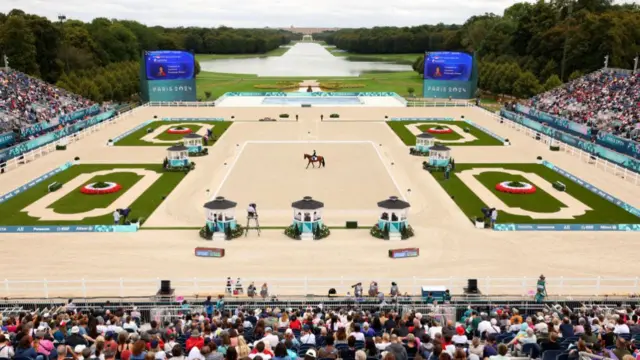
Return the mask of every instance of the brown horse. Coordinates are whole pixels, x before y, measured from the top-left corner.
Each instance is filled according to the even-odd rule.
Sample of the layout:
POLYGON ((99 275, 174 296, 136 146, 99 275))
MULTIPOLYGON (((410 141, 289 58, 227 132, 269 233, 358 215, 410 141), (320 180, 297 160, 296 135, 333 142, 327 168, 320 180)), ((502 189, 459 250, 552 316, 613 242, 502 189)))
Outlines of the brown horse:
POLYGON ((314 160, 312 155, 306 154, 304 154, 304 159, 308 159, 308 164, 306 168, 308 168, 309 165, 312 165, 314 169, 315 168, 315 164, 314 163, 318 162, 319 164, 319 168, 321 167, 325 167, 325 160, 323 156, 316 156, 315 160, 314 160))

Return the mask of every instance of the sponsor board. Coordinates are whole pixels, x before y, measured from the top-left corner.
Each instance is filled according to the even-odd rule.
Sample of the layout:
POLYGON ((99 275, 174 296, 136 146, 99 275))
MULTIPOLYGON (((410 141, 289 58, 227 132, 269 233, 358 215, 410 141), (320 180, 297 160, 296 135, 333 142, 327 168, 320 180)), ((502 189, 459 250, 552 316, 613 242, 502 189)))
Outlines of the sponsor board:
POLYGON ((390 121, 454 121, 454 118, 448 118, 450 117, 445 118, 441 117, 403 117, 397 118, 399 117, 393 117, 395 118, 390 118, 390 121))
POLYGON ((498 231, 627 231, 640 232, 640 224, 495 224, 493 230, 498 231))
POLYGON ((50 226, 0 226, 0 233, 75 233, 98 232, 137 232, 137 225, 52 225, 50 226))

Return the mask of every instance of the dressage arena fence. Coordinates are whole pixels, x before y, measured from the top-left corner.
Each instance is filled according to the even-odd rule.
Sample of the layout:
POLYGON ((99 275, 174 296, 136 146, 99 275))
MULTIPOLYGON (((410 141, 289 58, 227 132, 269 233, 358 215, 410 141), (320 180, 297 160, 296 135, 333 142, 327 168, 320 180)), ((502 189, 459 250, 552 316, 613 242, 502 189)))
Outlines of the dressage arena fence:
MULTIPOLYGON (((140 296, 153 296, 160 289, 161 279, 141 279, 119 278, 120 279, 30 280, 8 280, 0 281, 0 298, 15 299, 23 298, 92 297, 111 297, 118 298, 140 296)), ((559 297, 565 296, 590 298, 614 295, 625 295, 640 293, 640 278, 618 278, 606 277, 584 278, 571 278, 560 277, 546 279, 548 295, 559 297)), ((297 277, 299 278, 253 278, 242 281, 244 288, 254 281, 258 288, 264 283, 268 284, 270 295, 285 296, 298 295, 298 296, 327 294, 330 288, 334 288, 338 294, 353 293, 352 285, 364 280, 345 277, 332 278, 297 277)), ((485 296, 509 296, 519 298, 531 298, 535 293, 538 277, 504 278, 477 278, 480 293, 485 296)), ((420 296, 423 286, 443 286, 450 290, 452 294, 463 294, 469 278, 450 277, 436 278, 410 277, 412 278, 376 279, 382 291, 386 293, 392 281, 398 283, 401 293, 410 296, 420 296)), ((225 294, 226 278, 184 278, 182 279, 170 279, 176 295, 186 297, 225 294)))
POLYGON ((140 106, 119 114, 116 116, 86 128, 82 130, 59 139, 50 143, 34 149, 19 156, 8 160, 4 163, 0 163, 0 168, 3 168, 5 172, 15 169, 22 165, 24 165, 48 154, 56 151, 56 147, 59 145, 64 145, 66 146, 82 139, 92 134, 118 122, 123 119, 130 117, 140 109, 149 105, 145 104, 140 106))

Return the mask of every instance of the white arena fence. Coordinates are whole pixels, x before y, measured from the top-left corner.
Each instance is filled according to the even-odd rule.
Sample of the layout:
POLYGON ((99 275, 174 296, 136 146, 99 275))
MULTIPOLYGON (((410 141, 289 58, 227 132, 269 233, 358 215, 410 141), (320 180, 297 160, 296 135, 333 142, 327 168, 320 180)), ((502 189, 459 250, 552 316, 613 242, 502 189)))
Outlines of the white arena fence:
POLYGON ((439 100, 431 99, 413 99, 409 98, 406 103, 407 107, 471 107, 475 106, 475 102, 464 100, 449 100, 437 99, 439 100))
POLYGON ((640 174, 634 172, 628 169, 579 149, 562 142, 521 124, 512 121, 499 115, 482 108, 482 110, 491 115, 493 119, 498 122, 525 134, 526 136, 531 137, 549 145, 559 146, 560 150, 578 158, 583 162, 593 166, 607 173, 623 179, 635 185, 640 185, 640 174))
POLYGON ((4 164, 4 171, 6 172, 10 171, 55 151, 57 145, 68 145, 80 140, 92 134, 118 122, 123 119, 127 118, 136 113, 139 109, 148 105, 147 104, 137 107, 106 120, 86 128, 80 131, 59 139, 55 141, 32 150, 20 156, 7 160, 4 164))
MULTIPOLYGON (((51 298, 73 296, 86 298, 104 296, 121 297, 154 296, 160 287, 161 278, 150 279, 118 278, 120 279, 30 280, 8 280, 0 281, 0 298, 51 298)), ((612 295, 626 296, 640 292, 640 278, 609 278, 605 277, 587 278, 559 278, 546 278, 548 292, 550 296, 578 296, 587 298, 612 295)), ((337 293, 344 295, 348 292, 353 293, 352 285, 362 281, 366 291, 369 280, 343 277, 329 278, 297 277, 299 278, 261 278, 243 279, 244 290, 253 281, 258 289, 264 283, 268 284, 270 295, 313 295, 322 296, 327 294, 330 288, 336 289, 337 293)), ((536 288, 537 277, 507 278, 495 278, 488 277, 477 279, 481 294, 487 296, 501 296, 505 295, 532 298, 536 288)), ((410 277, 412 278, 376 279, 382 291, 387 292, 392 281, 398 282, 401 293, 407 293, 411 296, 420 296, 422 286, 442 286, 451 290, 452 294, 462 294, 469 278, 450 277, 434 278, 410 277)), ((214 295, 223 294, 225 290, 226 278, 195 278, 169 279, 176 296, 214 295)))

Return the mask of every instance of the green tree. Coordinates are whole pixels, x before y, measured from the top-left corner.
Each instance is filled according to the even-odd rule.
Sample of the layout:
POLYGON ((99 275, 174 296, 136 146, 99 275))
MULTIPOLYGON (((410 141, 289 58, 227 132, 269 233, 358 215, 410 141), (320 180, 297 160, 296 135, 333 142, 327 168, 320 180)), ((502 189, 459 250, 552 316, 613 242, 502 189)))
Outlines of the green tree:
POLYGON ((27 22, 22 16, 10 15, 0 29, 0 42, 5 54, 8 58, 10 67, 17 70, 24 72, 30 75, 39 75, 39 71, 37 59, 36 39, 27 22))
POLYGON ((562 82, 558 76, 559 75, 553 74, 546 80, 543 86, 544 90, 547 91, 553 89, 562 85, 562 82))
POLYGON ((579 78, 583 76, 583 75, 579 70, 575 70, 570 74, 569 79, 571 81, 579 78))
POLYGON ((536 76, 530 71, 526 71, 521 73, 513 85, 513 95, 519 98, 527 98, 532 96, 540 92, 541 88, 540 84, 536 76))

